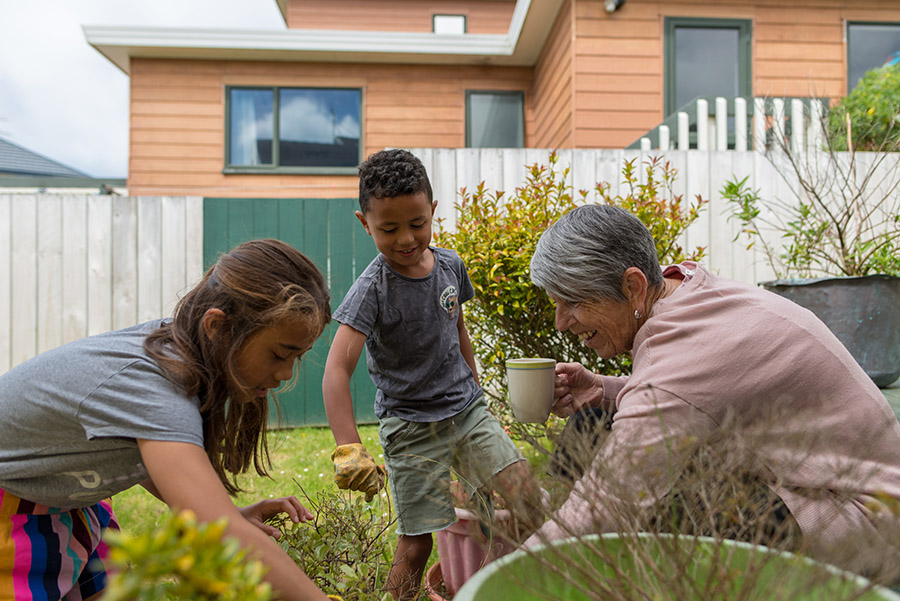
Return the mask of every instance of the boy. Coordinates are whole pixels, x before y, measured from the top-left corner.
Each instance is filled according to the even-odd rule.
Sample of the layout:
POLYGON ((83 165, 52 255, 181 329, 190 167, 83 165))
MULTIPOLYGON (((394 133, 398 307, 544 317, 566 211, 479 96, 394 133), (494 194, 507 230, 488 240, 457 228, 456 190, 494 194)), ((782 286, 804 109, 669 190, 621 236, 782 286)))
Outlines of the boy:
MULTIPOLYGON (((532 528, 540 524, 538 489, 523 457, 487 409, 478 381, 474 354, 463 319, 462 305, 475 295, 464 265, 455 252, 430 246, 435 202, 425 168, 411 153, 401 150, 386 150, 371 155, 360 167, 358 218, 380 252, 355 282, 332 318, 340 323, 326 361, 323 391, 326 412, 337 446, 333 456, 338 487, 364 491, 369 501, 384 484, 385 473, 361 444, 353 416, 350 379, 365 344, 369 373, 377 388, 375 411, 380 420, 379 434, 398 518, 398 542, 387 586, 395 598, 415 599, 432 546, 432 533, 450 526, 456 519, 449 491, 451 465, 467 490, 495 488, 514 503, 509 507, 532 528)), ((490 494, 482 501, 490 514, 490 494)))

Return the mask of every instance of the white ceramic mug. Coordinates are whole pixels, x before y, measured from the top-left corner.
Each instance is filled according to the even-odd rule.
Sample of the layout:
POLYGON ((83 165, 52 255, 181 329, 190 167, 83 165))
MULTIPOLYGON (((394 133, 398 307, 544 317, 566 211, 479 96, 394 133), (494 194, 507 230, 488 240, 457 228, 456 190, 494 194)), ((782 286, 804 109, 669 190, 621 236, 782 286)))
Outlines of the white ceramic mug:
POLYGON ((514 415, 518 421, 529 423, 540 423, 547 420, 554 400, 555 360, 546 358, 521 358, 507 360, 506 364, 509 399, 514 415))

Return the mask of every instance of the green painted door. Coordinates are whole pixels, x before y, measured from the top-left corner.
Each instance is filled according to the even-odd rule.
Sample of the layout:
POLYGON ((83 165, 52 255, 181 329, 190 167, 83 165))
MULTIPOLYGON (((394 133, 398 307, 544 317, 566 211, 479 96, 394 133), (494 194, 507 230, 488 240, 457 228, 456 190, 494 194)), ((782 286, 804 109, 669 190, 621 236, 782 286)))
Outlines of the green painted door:
MULTIPOLYGON (((204 198, 204 267, 209 268, 220 254, 247 240, 259 238, 277 238, 295 247, 311 259, 326 276, 332 299, 332 310, 336 309, 355 279, 377 254, 374 244, 353 213, 358 207, 357 199, 256 199, 204 198)), ((280 422, 276 422, 276 413, 272 412, 271 425, 286 427, 327 425, 322 396, 322 380, 327 353, 338 323, 332 322, 311 350, 303 357, 293 389, 279 395, 282 413, 280 422)), ((371 423, 377 421, 374 412, 375 389, 368 374, 363 352, 351 382, 356 423, 371 423)))

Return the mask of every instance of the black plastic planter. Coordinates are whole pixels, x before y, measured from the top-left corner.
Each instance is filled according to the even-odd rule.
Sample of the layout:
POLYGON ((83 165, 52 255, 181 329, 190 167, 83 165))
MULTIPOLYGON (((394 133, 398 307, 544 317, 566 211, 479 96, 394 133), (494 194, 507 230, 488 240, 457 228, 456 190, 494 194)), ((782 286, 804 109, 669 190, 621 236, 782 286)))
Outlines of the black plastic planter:
POLYGON ((869 376, 881 388, 887 387, 900 377, 900 278, 883 275, 872 275, 861 277, 849 277, 777 280, 760 283, 763 287, 793 301, 815 313, 847 348, 869 376))

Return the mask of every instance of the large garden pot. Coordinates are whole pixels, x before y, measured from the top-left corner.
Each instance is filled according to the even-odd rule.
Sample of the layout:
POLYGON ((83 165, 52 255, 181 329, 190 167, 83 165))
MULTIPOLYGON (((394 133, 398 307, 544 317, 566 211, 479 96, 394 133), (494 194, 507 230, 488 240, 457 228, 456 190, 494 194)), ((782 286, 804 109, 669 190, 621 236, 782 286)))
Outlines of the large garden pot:
POLYGON ((881 388, 887 387, 900 377, 900 278, 883 275, 872 275, 861 277, 849 277, 776 280, 761 283, 764 288, 782 296, 810 310, 820 318, 844 345, 874 382, 881 388))
MULTIPOLYGON (((449 593, 455 593, 476 572, 489 562, 512 551, 513 547, 498 538, 488 539, 482 531, 479 520, 473 512, 457 507, 456 512, 457 522, 435 534, 443 582, 449 593)), ((498 523, 505 523, 509 518, 509 511, 500 509, 494 512, 494 520, 498 523)))
POLYGON ((637 599, 677 599, 681 601, 699 601, 739 599, 746 601, 818 601, 823 600, 900 601, 900 595, 853 575, 793 554, 744 543, 709 538, 648 534, 625 536, 606 534, 561 541, 527 550, 518 550, 489 564, 470 579, 454 597, 453 601, 578 601, 594 598, 637 599))

